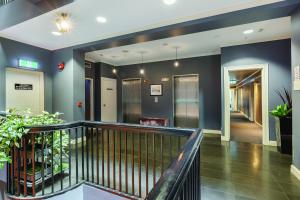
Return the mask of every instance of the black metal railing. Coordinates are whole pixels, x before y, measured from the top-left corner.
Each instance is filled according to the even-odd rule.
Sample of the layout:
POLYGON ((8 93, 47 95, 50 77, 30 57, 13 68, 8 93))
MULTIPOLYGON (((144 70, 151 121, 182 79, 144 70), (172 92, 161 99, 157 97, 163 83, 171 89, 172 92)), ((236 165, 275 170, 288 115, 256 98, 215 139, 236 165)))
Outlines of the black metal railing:
POLYGON ((0 7, 9 3, 15 0, 0 0, 0 7))
POLYGON ((11 149, 12 163, 8 165, 7 196, 11 199, 31 199, 36 198, 41 199, 50 197, 54 195, 58 195, 84 183, 103 189, 107 188, 111 192, 117 195, 126 195, 132 199, 200 199, 200 142, 202 138, 201 130, 180 129, 123 124, 115 124, 85 121, 58 125, 31 127, 26 130, 26 134, 19 142, 19 146, 11 149))

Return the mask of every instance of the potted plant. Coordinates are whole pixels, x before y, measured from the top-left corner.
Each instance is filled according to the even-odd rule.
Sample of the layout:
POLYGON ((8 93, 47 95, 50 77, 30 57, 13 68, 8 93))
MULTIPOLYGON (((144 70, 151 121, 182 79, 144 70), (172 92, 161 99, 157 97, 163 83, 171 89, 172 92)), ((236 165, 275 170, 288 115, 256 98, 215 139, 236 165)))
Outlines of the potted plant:
MULTIPOLYGON (((19 143, 20 139, 26 134, 25 127, 30 126, 43 125, 58 124, 64 122, 58 117, 62 114, 59 113, 51 114, 47 112, 37 115, 32 115, 30 110, 20 111, 13 110, 9 110, 5 115, 5 117, 0 117, 0 169, 3 169, 4 165, 12 162, 10 155, 10 151, 12 147, 16 146, 18 148, 22 147, 19 143)), ((63 161, 68 160, 68 142, 69 138, 68 134, 64 131, 62 131, 62 149, 60 143, 60 132, 56 130, 53 134, 53 142, 50 134, 46 135, 46 143, 49 144, 53 143, 53 153, 47 145, 43 150, 41 144, 42 139, 41 136, 37 136, 35 146, 36 151, 36 155, 43 154, 45 166, 44 177, 51 173, 55 174, 58 173, 61 168, 60 165, 60 157, 57 156, 61 154, 63 155, 63 161), (54 172, 52 172, 50 167, 52 161, 50 158, 51 153, 53 156, 53 162, 54 172)), ((35 181, 41 177, 41 161, 35 161, 36 168, 35 173, 35 180, 33 180, 32 168, 28 162, 27 168, 27 179, 30 181, 35 181)), ((67 163, 62 163, 63 170, 65 170, 69 167, 67 163)), ((21 151, 28 151, 29 154, 28 148, 30 148, 30 141, 26 149, 21 149, 21 151)), ((31 156, 27 156, 28 159, 31 156)))
POLYGON ((279 105, 271 111, 271 115, 275 118, 276 124, 276 137, 277 141, 278 149, 281 153, 292 154, 292 100, 291 95, 285 88, 283 94, 279 91, 277 92, 279 96, 282 100, 283 104, 279 105))

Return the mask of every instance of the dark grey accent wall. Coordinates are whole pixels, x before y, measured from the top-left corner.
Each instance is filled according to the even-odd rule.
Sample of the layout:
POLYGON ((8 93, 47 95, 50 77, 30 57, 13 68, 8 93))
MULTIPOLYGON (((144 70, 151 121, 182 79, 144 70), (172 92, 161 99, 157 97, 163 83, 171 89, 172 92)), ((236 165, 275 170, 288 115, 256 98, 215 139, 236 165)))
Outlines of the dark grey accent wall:
POLYGON ((3 6, 0 6, 0 30, 4 30, 4 29, 20 23, 50 11, 58 8, 74 1, 75 0, 44 0, 40 1, 33 0, 35 1, 29 0, 15 0, 3 6))
MULTIPOLYGON (((222 91, 223 89, 223 67, 246 65, 257 64, 269 64, 269 112, 277 105, 282 103, 280 97, 276 94, 276 90, 286 88, 291 90, 291 42, 290 38, 285 40, 282 40, 252 44, 222 48, 221 51, 222 75, 222 91)), ((270 125, 270 140, 274 141, 276 139, 275 134, 275 121, 271 116, 269 121, 270 125)), ((223 90, 222 92, 222 109, 224 107, 223 90)), ((222 119, 224 119, 224 112, 222 112, 222 119)), ((222 120, 223 125, 225 120, 222 120)))
POLYGON ((94 81, 94 107, 95 121, 101 121, 101 77, 112 78, 117 79, 116 74, 115 76, 112 72, 113 66, 112 66, 108 64, 99 62, 100 63, 92 63, 92 67, 90 69, 86 68, 85 71, 85 77, 88 78, 92 78, 94 81))
POLYGON ((6 39, 4 38, 0 38, 0 110, 5 110, 5 67, 13 67, 18 68, 18 58, 22 58, 35 61, 39 63, 39 71, 44 72, 45 98, 45 110, 52 112, 52 83, 51 62, 52 52, 44 49, 25 44, 11 40, 6 39))
POLYGON ((145 69, 145 74, 143 77, 138 73, 142 66, 138 65, 122 66, 118 68, 118 119, 121 123, 122 119, 122 79, 133 78, 142 78, 142 115, 146 117, 159 117, 168 118, 170 121, 170 125, 173 126, 173 86, 173 75, 195 74, 199 74, 200 122, 200 128, 220 130, 221 126, 221 84, 220 80, 221 72, 221 64, 220 55, 215 55, 213 56, 209 56, 193 58, 189 58, 180 60, 180 67, 176 68, 172 65, 174 61, 166 61, 149 63, 143 64, 143 69, 145 69), (157 103, 154 102, 154 97, 150 95, 150 84, 163 84, 163 96, 158 96, 159 102, 157 103), (169 82, 162 82, 161 78, 169 78, 169 82))
MULTIPOLYGON (((292 96, 293 94, 293 163, 299 170, 300 168, 300 122, 300 91, 293 91, 292 96)), ((292 17, 292 67, 300 65, 300 9, 296 11, 292 17)))

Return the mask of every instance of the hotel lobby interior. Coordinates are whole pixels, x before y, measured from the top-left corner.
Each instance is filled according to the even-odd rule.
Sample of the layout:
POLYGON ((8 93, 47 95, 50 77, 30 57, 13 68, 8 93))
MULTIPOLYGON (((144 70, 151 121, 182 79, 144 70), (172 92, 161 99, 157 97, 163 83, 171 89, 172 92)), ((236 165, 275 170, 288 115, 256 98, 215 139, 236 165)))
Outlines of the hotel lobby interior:
POLYGON ((111 1, 99 0, 0 0, 0 200, 94 200, 98 199, 195 200, 300 200, 300 72, 300 0, 294 0, 143 0, 111 1))

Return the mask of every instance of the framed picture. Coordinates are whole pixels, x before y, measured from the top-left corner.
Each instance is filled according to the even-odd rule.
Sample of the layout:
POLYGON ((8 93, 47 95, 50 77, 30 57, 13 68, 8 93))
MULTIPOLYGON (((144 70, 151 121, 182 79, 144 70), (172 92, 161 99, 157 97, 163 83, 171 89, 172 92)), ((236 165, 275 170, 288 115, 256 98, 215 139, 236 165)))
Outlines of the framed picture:
POLYGON ((150 96, 161 96, 163 95, 162 88, 162 84, 151 84, 150 87, 150 96))

